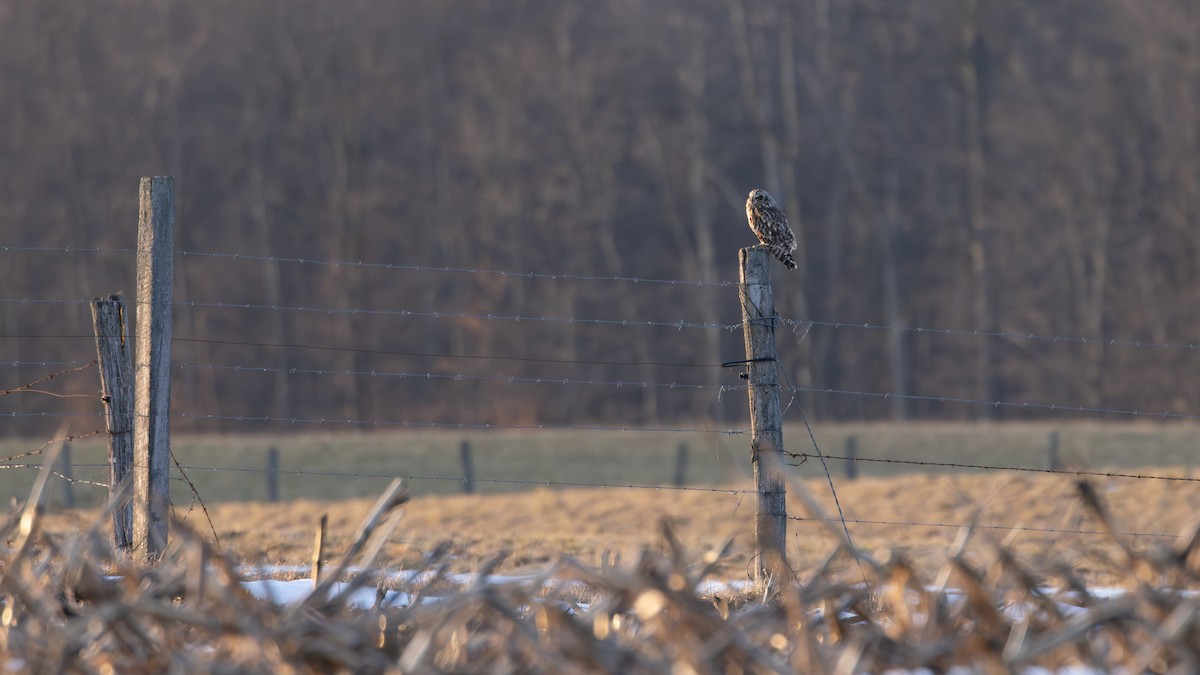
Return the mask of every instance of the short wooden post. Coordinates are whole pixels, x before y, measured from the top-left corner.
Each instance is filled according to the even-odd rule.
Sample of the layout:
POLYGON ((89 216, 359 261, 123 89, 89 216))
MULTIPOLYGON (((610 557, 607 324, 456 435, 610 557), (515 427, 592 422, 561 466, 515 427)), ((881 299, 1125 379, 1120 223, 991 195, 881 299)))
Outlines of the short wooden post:
POLYGON ((461 458, 463 474, 463 491, 467 494, 471 494, 475 492, 475 471, 471 443, 467 440, 463 440, 461 444, 461 458))
POLYGON ((858 441, 856 435, 851 434, 846 437, 845 452, 845 469, 847 479, 853 480, 858 477, 858 467, 857 463, 858 441))
POLYGON ((279 467, 279 452, 277 447, 271 446, 268 450, 267 454, 266 479, 266 490, 268 502, 274 503, 279 501, 279 481, 278 477, 279 467))
POLYGON ((786 563, 785 551, 787 522, 785 477, 783 471, 782 417, 777 380, 777 355, 775 345, 776 316, 769 267, 769 254, 765 248, 757 246, 739 249, 742 312, 746 358, 751 427, 751 449, 757 495, 755 538, 756 546, 756 579, 761 582, 769 579, 779 563, 786 563))
POLYGON ((1060 431, 1054 430, 1048 434, 1048 468, 1052 471, 1057 471, 1062 469, 1060 455, 1060 431))
POLYGON ((63 504, 64 508, 70 509, 75 507, 75 502, 73 488, 73 463, 70 443, 63 440, 58 462, 59 466, 59 472, 63 479, 63 504))
POLYGON ((172 327, 174 228, 174 178, 158 176, 141 178, 139 193, 139 217, 137 251, 137 293, 134 410, 134 546, 136 552, 154 561, 165 550, 168 539, 170 430, 170 379, 172 327))
MULTIPOLYGON (((92 315, 100 376, 101 394, 106 414, 106 428, 108 433, 109 487, 110 499, 115 498, 117 490, 133 466, 133 400, 131 388, 132 369, 123 298, 119 295, 111 295, 106 299, 95 298, 92 302, 92 315)), ((133 534, 132 505, 127 502, 113 509, 114 546, 120 551, 128 551, 132 548, 133 534)))
POLYGON ((311 578, 314 589, 319 585, 323 570, 323 563, 325 552, 325 539, 328 520, 328 513, 323 513, 319 521, 315 536, 314 547, 311 570, 311 578))
POLYGON ((674 480, 675 485, 681 487, 686 485, 686 474, 689 450, 687 443, 681 442, 678 446, 676 456, 674 480))

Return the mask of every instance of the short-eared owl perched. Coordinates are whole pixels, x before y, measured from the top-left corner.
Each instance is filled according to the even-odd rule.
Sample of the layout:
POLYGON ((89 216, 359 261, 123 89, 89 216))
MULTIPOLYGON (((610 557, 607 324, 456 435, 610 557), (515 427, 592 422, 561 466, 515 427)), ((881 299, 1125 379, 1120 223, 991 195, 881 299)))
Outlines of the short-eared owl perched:
POLYGON ((762 244, 789 269, 796 269, 797 263, 791 254, 797 247, 796 238, 790 227, 786 216, 774 198, 763 189, 754 189, 749 194, 746 204, 746 211, 750 228, 762 244))

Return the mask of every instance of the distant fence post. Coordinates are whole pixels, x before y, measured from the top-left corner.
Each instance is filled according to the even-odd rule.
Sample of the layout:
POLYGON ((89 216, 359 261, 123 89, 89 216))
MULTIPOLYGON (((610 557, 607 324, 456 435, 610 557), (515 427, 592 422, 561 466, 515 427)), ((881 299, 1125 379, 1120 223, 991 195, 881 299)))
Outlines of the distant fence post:
POLYGON ((64 508, 70 509, 75 507, 75 502, 73 488, 73 464, 70 443, 63 440, 58 462, 59 466, 59 471, 63 478, 63 504, 64 508))
POLYGON ((777 355, 775 345, 776 316, 771 282, 768 251, 763 247, 756 246, 739 249, 741 290, 740 294, 745 344, 751 426, 751 446, 757 497, 755 536, 756 548, 756 577, 760 582, 769 579, 777 563, 786 562, 786 488, 783 470, 782 416, 777 381, 777 355))
MULTIPOLYGON (((110 499, 116 497, 116 491, 133 467, 133 401, 131 387, 132 372, 123 299, 115 293, 106 299, 94 298, 91 306, 101 384, 101 395, 106 414, 106 428, 108 433, 109 485, 110 499)), ((114 546, 119 550, 128 552, 132 547, 133 528, 132 505, 127 501, 113 509, 114 546)))
POLYGON ((1052 471, 1056 471, 1061 469, 1060 448, 1060 431, 1054 430, 1049 433, 1048 440, 1048 468, 1052 471))
POLYGON ((279 464, 279 452, 277 447, 271 446, 267 451, 266 484, 267 500, 272 503, 279 501, 279 484, 278 480, 279 464))
POLYGON ((461 460, 463 472, 463 491, 467 494, 471 494, 475 492, 475 471, 471 443, 467 440, 463 440, 461 444, 461 460))
POLYGON ((678 446, 676 456, 674 479, 674 485, 681 487, 686 486, 686 474, 689 450, 687 443, 681 442, 678 446))
POLYGON ((134 409, 134 550, 151 560, 157 559, 166 548, 168 537, 170 430, 170 381, 173 289, 174 180, 171 176, 142 177, 139 188, 139 212, 136 283, 137 291, 134 409))
POLYGON ((845 446, 845 453, 846 457, 845 462, 846 477, 850 480, 855 480, 858 476, 857 454, 858 452, 858 440, 856 435, 851 434, 847 436, 845 446))

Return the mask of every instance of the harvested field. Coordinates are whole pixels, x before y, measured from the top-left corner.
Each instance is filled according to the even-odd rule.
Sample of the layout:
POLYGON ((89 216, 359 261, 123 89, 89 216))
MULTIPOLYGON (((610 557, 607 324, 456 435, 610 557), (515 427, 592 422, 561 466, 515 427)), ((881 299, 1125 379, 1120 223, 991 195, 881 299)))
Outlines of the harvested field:
MULTIPOLYGON (((429 514, 415 504, 404 521, 386 514, 408 497, 394 489, 380 499, 351 542, 341 537, 321 585, 292 604, 279 605, 243 591, 234 560, 222 555, 185 523, 175 524, 175 542, 155 567, 139 566, 109 552, 97 531, 45 538, 36 498, 10 519, 3 534, 9 546, 0 557, 3 610, 0 635, 7 670, 152 672, 446 672, 850 672, 966 666, 980 672, 1019 672, 1030 667, 1088 666, 1102 673, 1118 667, 1134 672, 1195 669, 1200 622, 1194 597, 1179 591, 1200 586, 1195 552, 1200 533, 1143 551, 1125 544, 1122 537, 1098 535, 1096 570, 1119 588, 1095 594, 1070 565, 1022 562, 985 537, 962 534, 937 566, 912 565, 903 549, 868 551, 843 544, 796 577, 778 568, 775 582, 742 590, 719 584, 701 591, 701 581, 723 577, 722 550, 699 551, 686 542, 696 531, 659 527, 658 541, 616 565, 592 565, 564 555, 532 576, 509 581, 491 577, 506 559, 500 551, 477 563, 473 580, 449 583, 442 550, 417 562, 398 602, 356 609, 348 600, 356 589, 377 584, 373 574, 341 574, 350 562, 369 570, 395 560, 378 544, 394 537, 400 524, 434 526, 456 503, 477 509, 490 501, 517 497, 430 498, 429 514), (352 582, 344 588, 330 584, 340 577, 352 582)), ((1098 489, 1087 484, 1077 490, 1075 511, 1103 531, 1118 530, 1098 489)), ((530 494, 567 513, 564 522, 584 516, 583 505, 601 501, 594 492, 530 494)), ((995 484, 995 491, 1020 488, 1037 498, 1038 481, 995 484)), ((352 513, 363 505, 347 503, 332 527, 339 533, 352 513)), ((828 522, 822 538, 837 541, 838 525, 828 522)), ((943 491, 971 485, 935 483, 943 491)), ((404 544, 415 555, 417 541, 404 544)))
MULTIPOLYGON (((501 570, 527 570, 545 565, 562 553, 594 565, 618 555, 626 559, 658 539, 660 518, 669 521, 690 550, 718 549, 729 538, 735 546, 722 571, 730 578, 745 577, 752 542, 753 496, 732 491, 751 487, 741 483, 724 492, 691 490, 547 489, 488 495, 427 495, 412 498, 385 558, 390 568, 416 566, 425 552, 444 542, 450 544, 450 567, 467 572, 500 548, 511 551, 501 570)), ((913 474, 835 482, 848 521, 883 521, 905 525, 848 522, 850 533, 857 547, 881 557, 891 550, 903 551, 926 574, 942 564, 959 528, 929 525, 979 524, 979 537, 1007 541, 1012 550, 1031 562, 1054 557, 1071 560, 1091 582, 1108 583, 1112 580, 1095 568, 1094 554, 1103 540, 1096 522, 1081 510, 1074 481, 1061 475, 1003 472, 984 474, 913 474)), ((223 549, 240 561, 278 565, 308 564, 316 525, 322 513, 330 514, 329 553, 336 556, 374 499, 332 501, 301 500, 276 504, 241 502, 213 504, 208 508, 223 549)), ((1113 478, 1093 482, 1112 507, 1116 530, 1134 546, 1168 542, 1172 539, 1145 534, 1176 534, 1194 522, 1200 510, 1200 483, 1189 480, 1172 481, 1113 478)), ((789 559, 800 573, 822 560, 836 544, 819 524, 803 521, 789 522, 789 559)), ((50 514, 45 519, 47 531, 65 535, 77 532, 94 517, 94 509, 50 514)), ((824 477, 803 481, 828 514, 837 514, 824 477)), ((177 513, 211 540, 203 512, 177 500, 177 513)), ((1185 469, 1153 469, 1154 475, 1186 477, 1185 469)), ((788 513, 803 516, 803 506, 793 498, 788 513)))

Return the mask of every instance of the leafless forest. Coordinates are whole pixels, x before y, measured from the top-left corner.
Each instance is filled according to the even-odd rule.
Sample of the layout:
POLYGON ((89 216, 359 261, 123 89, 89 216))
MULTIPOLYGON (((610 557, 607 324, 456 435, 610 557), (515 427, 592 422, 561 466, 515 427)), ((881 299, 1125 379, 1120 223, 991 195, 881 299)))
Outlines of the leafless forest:
MULTIPOLYGON (((736 249, 753 243, 741 206, 750 187, 765 187, 782 200, 801 241, 798 272, 774 268, 779 312, 800 323, 780 332, 780 354, 791 384, 825 388, 1195 413, 1200 391, 1194 350, 1200 270, 1200 5, 1190 0, 653 1, 469 0, 210 0, 203 2, 25 0, 0 3, 0 245, 99 248, 106 252, 0 251, 0 361, 88 360, 94 353, 86 304, 15 303, 20 299, 78 299, 132 288, 133 246, 138 176, 170 174, 178 179, 177 248, 183 251, 662 279, 736 280, 736 249), (1013 332, 1013 339, 836 326, 826 322, 1013 332), (1028 334, 1171 343, 1160 348, 1027 338, 1028 334)), ((273 311, 183 306, 176 309, 176 407, 199 414, 530 422, 594 419, 646 424, 744 414, 743 397, 656 387, 587 387, 294 374, 315 369, 738 385, 737 375, 714 365, 743 357, 738 331, 493 319, 487 315, 736 324, 737 289, 333 266, 180 255, 176 272, 177 301, 266 304, 273 311), (289 311, 297 307, 471 314, 465 318, 289 311), (230 373, 213 365, 263 366, 267 373, 230 373)), ((813 393, 805 409, 822 419, 1025 417, 1023 410, 813 393)), ((8 396, 3 411, 94 410, 95 402, 8 396)), ((35 379, 46 367, 5 367, 0 388, 35 379)), ((9 430, 34 430, 43 420, 7 419, 9 430)))

